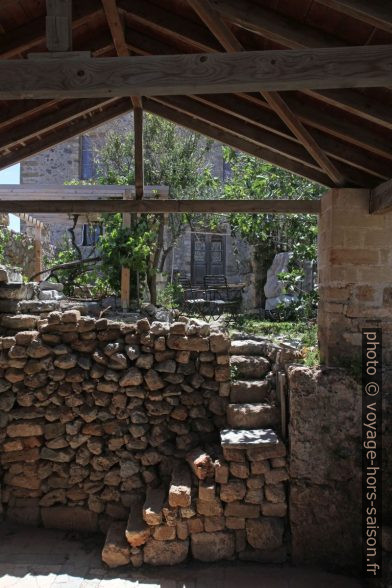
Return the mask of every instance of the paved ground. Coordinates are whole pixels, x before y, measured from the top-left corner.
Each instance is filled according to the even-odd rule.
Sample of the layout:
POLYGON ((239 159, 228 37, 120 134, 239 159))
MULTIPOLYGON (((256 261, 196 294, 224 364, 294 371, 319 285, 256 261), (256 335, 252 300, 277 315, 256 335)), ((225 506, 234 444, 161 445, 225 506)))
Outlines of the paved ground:
POLYGON ((210 565, 194 563, 175 568, 132 570, 109 570, 100 562, 100 551, 102 547, 102 536, 82 538, 76 534, 3 524, 0 528, 0 588, 174 588, 357 588, 361 586, 359 582, 345 577, 309 570, 232 562, 210 565))

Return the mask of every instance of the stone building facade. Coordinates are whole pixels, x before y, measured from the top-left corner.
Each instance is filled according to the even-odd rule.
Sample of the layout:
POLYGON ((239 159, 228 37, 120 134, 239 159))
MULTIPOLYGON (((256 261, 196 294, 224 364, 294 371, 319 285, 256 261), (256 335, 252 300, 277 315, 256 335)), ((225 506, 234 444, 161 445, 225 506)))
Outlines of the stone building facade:
MULTIPOLYGON (((254 282, 253 253, 247 243, 231 236, 229 226, 224 224, 215 237, 209 231, 193 233, 190 228, 186 230, 175 245, 172 252, 165 261, 164 272, 170 279, 175 271, 180 271, 191 279, 193 283, 200 283, 200 272, 215 274, 225 274, 229 283, 244 283, 243 296, 243 307, 250 310, 257 306, 254 282), (217 265, 213 260, 220 256, 220 261, 217 265)), ((85 180, 93 178, 95 153, 110 131, 123 132, 127 129, 132 129, 133 123, 132 114, 125 114, 85 134, 71 139, 25 160, 21 164, 21 184, 62 184, 75 180, 85 180)), ((64 215, 51 216, 49 231, 51 244, 59 247, 67 233, 67 229, 72 226, 73 219, 64 215)), ((96 226, 84 224, 83 220, 77 224, 75 231, 76 242, 82 250, 89 252, 99 236, 99 231, 96 226)), ((209 160, 213 175, 223 182, 229 172, 222 156, 221 143, 214 142, 210 151, 209 160)), ((42 222, 47 222, 49 215, 37 216, 42 222)), ((21 229, 28 232, 28 226, 21 229)), ((171 239, 168 232, 167 239, 171 239)))

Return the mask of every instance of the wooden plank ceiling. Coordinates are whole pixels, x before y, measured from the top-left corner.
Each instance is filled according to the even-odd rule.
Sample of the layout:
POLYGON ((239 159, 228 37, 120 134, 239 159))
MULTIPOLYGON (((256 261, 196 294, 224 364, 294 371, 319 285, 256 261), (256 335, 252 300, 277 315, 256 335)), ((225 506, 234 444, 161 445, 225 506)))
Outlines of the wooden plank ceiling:
MULTIPOLYGON (((248 93, 209 95, 152 97, 142 99, 144 109, 327 186, 348 186, 375 187, 391 177, 392 155, 392 92, 391 88, 295 91, 274 93, 248 93)), ((248 50, 289 49, 392 44, 392 6, 379 9, 371 3, 342 0, 202 0, 117 0, 116 4, 107 0, 74 0, 73 5, 73 51, 91 50, 94 57, 125 55, 165 55, 248 50), (119 20, 114 11, 117 7, 119 20)), ((128 97, 109 99, 0 101, 0 168, 6 167, 128 111, 133 105, 128 97)), ((29 53, 46 51, 45 34, 46 0, 5 0, 0 3, 0 59, 22 59, 29 53)))

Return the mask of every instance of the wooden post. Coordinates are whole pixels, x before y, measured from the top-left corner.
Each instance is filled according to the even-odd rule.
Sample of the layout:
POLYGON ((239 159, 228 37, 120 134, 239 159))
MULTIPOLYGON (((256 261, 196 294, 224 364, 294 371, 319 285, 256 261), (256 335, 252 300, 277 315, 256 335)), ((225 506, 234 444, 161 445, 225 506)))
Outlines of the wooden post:
POLYGON ((72 50, 72 0, 47 0, 46 3, 47 8, 46 27, 46 32, 47 48, 49 52, 64 52, 72 50))
MULTIPOLYGON (((129 309, 130 299, 130 285, 131 273, 130 268, 122 267, 121 270, 121 304, 123 312, 125 312, 129 309)), ((131 224, 131 213, 123 213, 123 228, 130 228, 131 224)), ((124 200, 131 199, 131 193, 128 188, 124 193, 124 200)))
MULTIPOLYGON (((35 225, 34 232, 34 274, 40 273, 43 269, 42 260, 42 232, 41 227, 35 225)), ((39 282, 40 280, 40 276, 37 276, 36 281, 39 282)))

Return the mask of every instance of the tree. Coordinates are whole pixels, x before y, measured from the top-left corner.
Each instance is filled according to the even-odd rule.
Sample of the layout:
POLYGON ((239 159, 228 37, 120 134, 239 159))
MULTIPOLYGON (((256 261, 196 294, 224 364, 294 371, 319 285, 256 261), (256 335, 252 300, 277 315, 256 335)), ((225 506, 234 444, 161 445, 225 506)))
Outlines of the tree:
MULTIPOLYGON (((217 191, 218 185, 212 176, 210 167, 206 161, 213 142, 200 135, 177 126, 170 122, 149 113, 144 113, 144 175, 145 183, 151 185, 168 185, 170 198, 181 199, 208 198, 217 191)), ((170 239, 168 243, 164 242, 165 215, 149 214, 134 222, 131 229, 123 229, 121 225, 121 215, 112 215, 104 217, 105 233, 98 243, 98 248, 103 259, 103 270, 108 272, 112 287, 119 289, 121 265, 130 267, 145 274, 150 293, 151 302, 156 303, 156 272, 162 271, 166 257, 171 251, 179 237, 192 220, 189 215, 169 214, 168 221, 170 239)), ((134 184, 134 136, 132 132, 117 132, 110 132, 104 144, 96 154, 97 164, 96 183, 130 185, 134 184)))
MULTIPOLYGON (((317 219, 314 215, 302 214, 232 214, 228 216, 232 232, 246 239, 249 243, 254 244, 259 274, 259 285, 264 286, 267 270, 275 254, 282 251, 293 251, 293 256, 291 263, 293 269, 292 278, 297 280, 301 278, 301 272, 298 268, 303 260, 315 260, 317 252, 317 219)), ((224 160, 230 164, 231 172, 230 180, 225 184, 224 191, 226 198, 295 199, 319 199, 325 190, 322 186, 267 163, 252 156, 224 147, 224 160)), ((260 297, 260 305, 264 307, 264 295, 262 287, 259 293, 260 297)))

